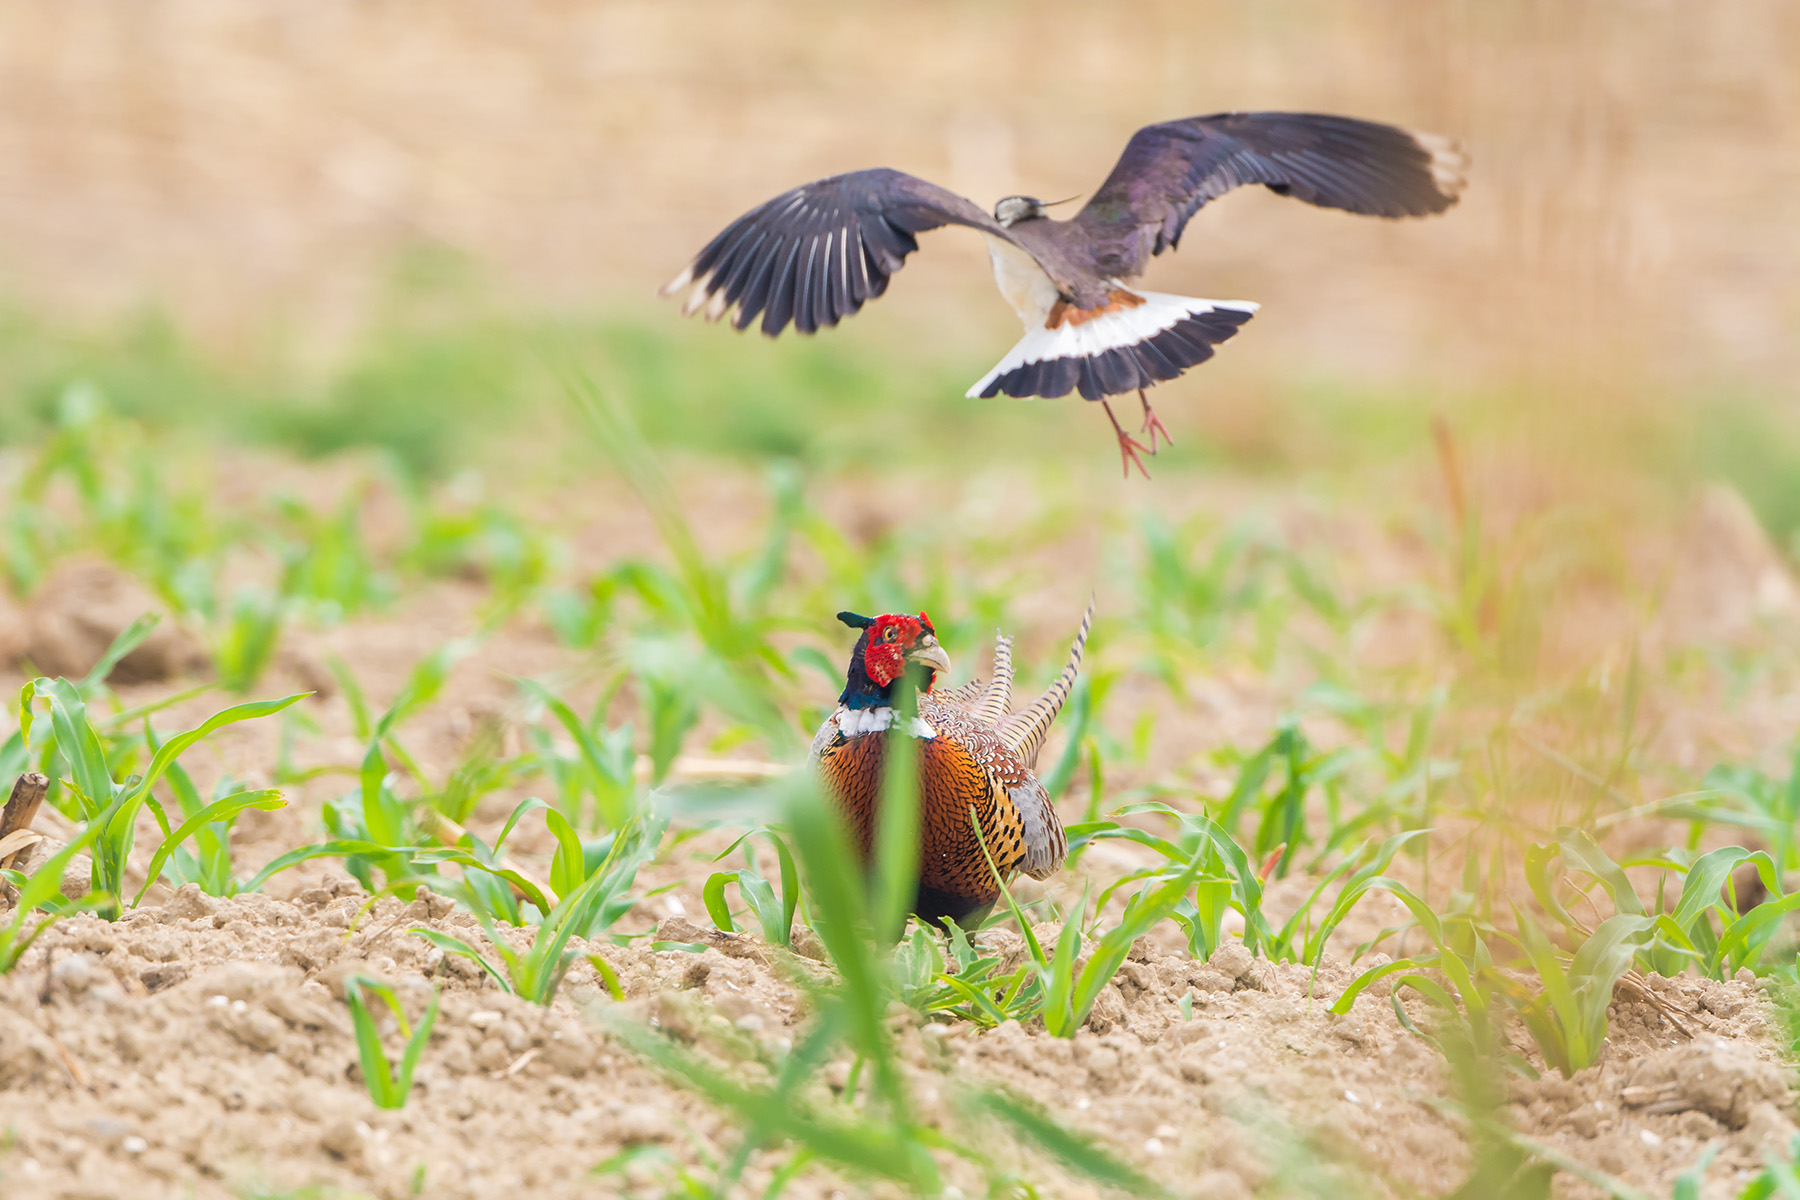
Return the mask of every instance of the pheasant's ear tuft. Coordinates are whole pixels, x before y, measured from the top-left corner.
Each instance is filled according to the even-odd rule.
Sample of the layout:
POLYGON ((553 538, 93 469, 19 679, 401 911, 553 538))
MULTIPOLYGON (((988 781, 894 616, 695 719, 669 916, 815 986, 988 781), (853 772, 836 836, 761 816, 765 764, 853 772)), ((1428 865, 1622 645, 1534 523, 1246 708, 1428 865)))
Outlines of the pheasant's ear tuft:
POLYGON ((840 622, 851 628, 865 629, 875 624, 875 618, 864 616, 847 611, 841 611, 835 615, 840 622))
POLYGON ((935 629, 930 619, 926 613, 922 611, 917 615, 926 632, 935 635, 935 629))

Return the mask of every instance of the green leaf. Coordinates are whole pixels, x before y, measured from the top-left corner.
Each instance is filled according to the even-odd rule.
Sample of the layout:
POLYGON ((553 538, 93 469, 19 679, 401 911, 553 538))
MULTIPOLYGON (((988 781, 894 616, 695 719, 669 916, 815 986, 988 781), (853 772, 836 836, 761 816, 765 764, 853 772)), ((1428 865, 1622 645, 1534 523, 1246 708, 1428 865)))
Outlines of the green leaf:
POLYGON ((552 860, 549 882, 552 890, 559 896, 568 894, 578 888, 586 878, 584 850, 579 836, 563 814, 547 806, 544 811, 546 826, 557 842, 557 849, 552 860))
POLYGON ((90 671, 75 687, 84 696, 89 694, 109 677, 119 661, 140 645, 155 630, 162 617, 155 613, 145 613, 137 618, 132 624, 118 634, 90 671))
POLYGON ((156 850, 147 869, 145 881, 130 903, 135 908, 151 885, 157 881, 170 855, 199 829, 213 823, 228 820, 251 808, 268 811, 276 810, 286 806, 280 792, 272 788, 239 792, 212 803, 177 827, 156 850))
POLYGON ((725 885, 736 880, 736 872, 717 872, 709 877, 703 889, 703 903, 716 928, 726 932, 737 932, 731 916, 724 894, 725 885))
POLYGON ((423 927, 412 927, 407 932, 412 935, 418 936, 442 951, 462 957, 476 964, 492 979, 503 992, 512 993, 514 989, 510 980, 487 960, 472 943, 460 937, 423 927))
POLYGON ((974 1091, 970 1097, 977 1109, 1009 1125, 1022 1140, 1047 1153, 1078 1174, 1134 1195, 1165 1196, 1167 1191, 1098 1143, 1073 1132, 1061 1121, 1037 1105, 1002 1089, 994 1088, 974 1091))

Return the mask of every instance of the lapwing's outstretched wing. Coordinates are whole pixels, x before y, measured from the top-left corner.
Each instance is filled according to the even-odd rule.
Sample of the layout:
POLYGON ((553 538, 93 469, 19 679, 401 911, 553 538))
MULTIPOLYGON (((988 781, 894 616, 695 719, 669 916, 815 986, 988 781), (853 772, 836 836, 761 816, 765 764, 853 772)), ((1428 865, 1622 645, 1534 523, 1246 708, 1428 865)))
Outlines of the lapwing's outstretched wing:
POLYGON ((791 322, 805 335, 836 324, 885 291, 890 277, 917 246, 916 234, 949 224, 964 225, 1011 242, 1006 229, 972 202, 941 187, 894 169, 869 169, 804 184, 744 214, 711 241, 682 273, 661 290, 665 296, 690 288, 683 310, 687 314, 703 308, 710 319, 719 319, 735 308, 734 326, 742 331, 761 314, 761 332, 774 337, 791 322))
POLYGON ((1151 256, 1177 246, 1186 222, 1202 205, 1238 187, 1257 183, 1314 205, 1391 218, 1436 214, 1453 205, 1464 184, 1465 157, 1451 140, 1377 123, 1330 115, 1280 112, 1215 114, 1147 126, 1134 133, 1113 171, 1072 222, 1081 226, 1094 250, 1098 269, 1119 276, 1138 275, 1151 256))

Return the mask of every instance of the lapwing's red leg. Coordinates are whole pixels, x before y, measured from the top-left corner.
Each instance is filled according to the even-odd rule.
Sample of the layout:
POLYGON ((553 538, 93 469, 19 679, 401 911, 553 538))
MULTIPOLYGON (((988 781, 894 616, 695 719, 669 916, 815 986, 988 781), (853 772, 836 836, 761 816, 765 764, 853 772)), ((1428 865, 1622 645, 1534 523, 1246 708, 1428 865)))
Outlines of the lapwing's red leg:
POLYGON ((1154 452, 1132 438, 1123 430, 1112 411, 1109 402, 1103 399, 1102 404, 1115 431, 1121 452, 1124 478, 1129 478, 1129 471, 1134 464, 1145 478, 1149 478, 1147 470, 1137 455, 1138 451, 1154 452))
POLYGON ((1173 440, 1154 412, 1147 399, 1145 389, 1139 387, 1138 391, 1144 414, 1144 421, 1140 431, 1148 433, 1151 437, 1150 452, 1153 456, 1156 452, 1156 440, 1159 433, 1166 444, 1173 446, 1173 440))

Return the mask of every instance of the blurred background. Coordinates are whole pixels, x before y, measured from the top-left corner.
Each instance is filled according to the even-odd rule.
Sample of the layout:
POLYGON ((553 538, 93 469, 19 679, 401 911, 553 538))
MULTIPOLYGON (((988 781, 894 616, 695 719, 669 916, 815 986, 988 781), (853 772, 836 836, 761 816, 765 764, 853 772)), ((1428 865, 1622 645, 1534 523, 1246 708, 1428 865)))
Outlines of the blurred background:
POLYGON ((711 454, 797 457, 829 468, 877 461, 1027 463, 1053 450, 1109 476, 1104 422, 1074 403, 964 402, 962 393, 1018 336, 974 234, 935 232, 882 301, 838 331, 776 342, 684 321, 653 292, 728 219, 791 184, 846 169, 890 164, 989 204, 1005 193, 1067 196, 1094 188, 1137 126, 1225 108, 1322 108, 1459 136, 1474 159, 1467 198, 1444 219, 1393 224, 1322 212, 1247 189, 1209 207, 1147 281, 1160 290, 1263 302, 1263 313, 1218 361, 1161 390, 1159 406, 1181 445, 1163 464, 1359 466, 1427 446, 1426 411, 1564 470, 1625 457, 1665 475, 1734 477, 1779 538, 1800 521, 1800 499, 1786 495, 1800 340, 1800 12, 1780 1, 1735 3, 1705 14, 1672 3, 1520 4, 915 3, 870 14, 824 3, 521 3, 165 0, 0 6, 0 438, 24 438, 75 374, 98 382, 112 404, 151 422, 318 450, 374 443, 430 474, 508 449, 547 470, 567 404, 540 367, 545 338, 593 354, 635 406, 654 443, 711 454), (898 430, 875 415, 888 407, 918 415, 898 430))

